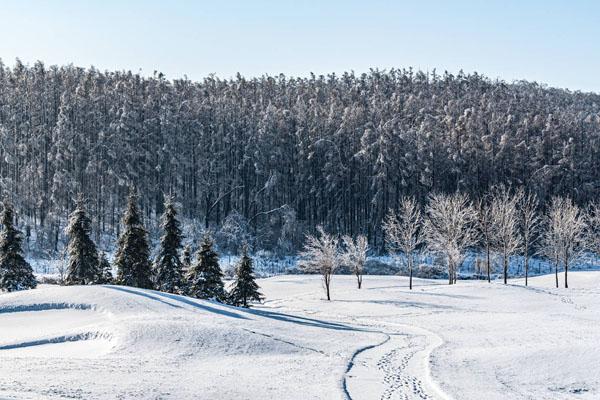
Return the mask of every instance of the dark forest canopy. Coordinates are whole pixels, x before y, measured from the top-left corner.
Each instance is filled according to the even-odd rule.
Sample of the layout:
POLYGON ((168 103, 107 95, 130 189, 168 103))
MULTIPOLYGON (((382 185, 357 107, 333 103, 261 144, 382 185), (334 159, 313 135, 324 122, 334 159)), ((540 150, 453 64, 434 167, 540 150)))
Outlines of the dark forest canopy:
POLYGON ((181 216, 218 228, 229 214, 246 220, 260 239, 260 247, 297 246, 303 232, 321 224, 329 231, 350 234, 365 233, 376 247, 382 244, 381 219, 407 193, 423 202, 429 193, 462 191, 476 197, 498 182, 528 189, 545 201, 555 194, 568 195, 582 205, 600 195, 600 95, 548 88, 538 83, 493 81, 476 73, 459 75, 416 72, 408 69, 302 78, 274 77, 219 79, 211 76, 198 83, 184 79, 169 81, 160 73, 148 78, 129 72, 109 72, 66 66, 23 65, 19 60, 11 69, 0 62, 0 187, 35 229, 50 237, 63 224, 81 190, 87 197, 95 231, 116 234, 130 185, 137 186, 144 218, 153 219, 162 212, 163 195, 173 193, 181 206, 181 216))

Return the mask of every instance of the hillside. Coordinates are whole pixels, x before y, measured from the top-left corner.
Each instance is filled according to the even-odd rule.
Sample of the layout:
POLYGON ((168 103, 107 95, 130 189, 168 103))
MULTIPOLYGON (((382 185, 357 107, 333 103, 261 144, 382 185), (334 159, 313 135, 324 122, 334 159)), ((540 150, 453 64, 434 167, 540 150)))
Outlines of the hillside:
POLYGON ((70 398, 95 399, 129 398, 192 399, 276 398, 317 399, 396 399, 523 399, 527 398, 592 399, 599 396, 597 341, 599 334, 600 272, 574 272, 571 276, 571 289, 553 289, 553 275, 533 278, 528 289, 517 279, 506 285, 471 281, 449 286, 433 280, 416 280, 415 291, 408 291, 406 278, 366 276, 363 290, 356 290, 351 276, 334 276, 331 302, 324 301, 320 282, 317 276, 280 276, 259 281, 268 300, 255 310, 243 310, 208 302, 152 291, 116 286, 57 287, 45 286, 34 290, 0 295, 0 399, 47 399, 70 398))
POLYGON ((477 74, 429 72, 401 69, 298 78, 281 75, 276 77, 220 79, 211 76, 197 83, 186 79, 170 81, 158 73, 152 77, 121 71, 114 72, 68 66, 26 65, 18 61, 12 68, 0 63, 0 181, 6 196, 12 199, 36 251, 60 254, 66 215, 71 212, 77 192, 85 192, 97 242, 103 236, 115 239, 129 186, 137 187, 147 226, 153 231, 163 207, 163 194, 173 193, 180 204, 181 216, 196 226, 229 227, 219 243, 236 251, 239 243, 228 243, 228 236, 252 235, 258 242, 256 247, 291 254, 301 245, 304 232, 322 224, 329 231, 353 234, 368 233, 370 243, 382 250, 381 218, 405 195, 413 196, 422 204, 430 193, 461 191, 476 199, 493 185, 506 184, 536 193, 543 205, 554 195, 569 196, 580 206, 598 197, 598 172, 600 168, 600 95, 551 88, 532 82, 502 82, 477 74))

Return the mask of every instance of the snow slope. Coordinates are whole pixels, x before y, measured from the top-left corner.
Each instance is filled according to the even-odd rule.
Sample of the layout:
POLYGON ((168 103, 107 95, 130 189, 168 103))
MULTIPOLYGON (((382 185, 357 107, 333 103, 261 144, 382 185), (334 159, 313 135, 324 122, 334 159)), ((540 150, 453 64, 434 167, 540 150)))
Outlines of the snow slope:
POLYGON ((325 301, 318 276, 280 276, 259 281, 268 302, 252 311, 152 291, 116 286, 61 287, 43 286, 37 290, 0 295, 0 399, 115 399, 483 399, 595 399, 600 397, 600 357, 598 353, 600 330, 600 272, 579 272, 570 274, 570 289, 553 289, 554 276, 534 277, 528 289, 517 279, 509 285, 471 281, 452 286, 433 280, 417 280, 411 293, 405 277, 365 277, 364 289, 356 290, 352 276, 335 276, 332 285, 333 302, 325 301))

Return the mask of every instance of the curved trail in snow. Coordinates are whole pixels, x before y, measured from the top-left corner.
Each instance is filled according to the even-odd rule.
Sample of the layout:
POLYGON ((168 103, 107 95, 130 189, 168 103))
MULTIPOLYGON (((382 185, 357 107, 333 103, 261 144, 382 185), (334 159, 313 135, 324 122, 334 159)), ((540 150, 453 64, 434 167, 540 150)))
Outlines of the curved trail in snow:
POLYGON ((433 332, 413 326, 396 324, 387 324, 399 329, 396 333, 379 332, 387 337, 379 343, 363 347, 354 353, 349 363, 342 381, 342 386, 346 399, 373 399, 390 400, 394 399, 411 400, 415 399, 444 400, 452 400, 450 396, 443 392, 431 376, 429 361, 432 351, 443 344, 443 340, 433 332))

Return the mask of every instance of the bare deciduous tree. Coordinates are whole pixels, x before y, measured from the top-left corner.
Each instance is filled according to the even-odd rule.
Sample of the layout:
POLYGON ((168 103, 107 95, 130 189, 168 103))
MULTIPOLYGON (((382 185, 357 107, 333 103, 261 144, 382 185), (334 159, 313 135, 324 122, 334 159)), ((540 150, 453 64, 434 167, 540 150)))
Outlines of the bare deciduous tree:
POLYGON ((337 238, 332 235, 325 232, 320 225, 317 229, 319 236, 307 235, 304 249, 299 255, 304 259, 300 262, 300 266, 305 272, 312 273, 318 273, 322 275, 323 282, 326 293, 327 300, 330 300, 330 288, 332 275, 340 266, 341 257, 339 249, 339 242, 337 238))
POLYGON ((519 193, 519 201, 518 206, 519 208, 520 224, 522 239, 522 249, 524 258, 525 280, 525 285, 528 286, 529 262, 532 246, 536 243, 539 238, 539 227, 541 219, 538 212, 539 202, 537 196, 532 193, 526 193, 521 189, 519 193))
POLYGON ((422 215, 417 202, 413 198, 405 197, 400 201, 400 206, 397 214, 390 209, 384 221, 383 226, 385 234, 385 238, 388 249, 392 254, 404 262, 409 272, 409 287, 412 291, 412 282, 415 252, 422 243, 422 215))
POLYGON ((341 237, 344 244, 344 250, 342 257, 343 262, 350 267, 357 278, 358 289, 361 289, 363 278, 363 272, 367 257, 367 253, 369 249, 368 242, 366 236, 360 235, 354 240, 348 235, 341 237))
POLYGON ((433 251, 444 256, 447 262, 449 279, 449 285, 457 282, 457 269, 462 263, 467 249, 475 244, 477 236, 476 225, 475 227, 476 214, 475 210, 465 194, 457 193, 452 195, 436 194, 430 196, 426 212, 424 231, 428 246, 433 251))
POLYGON ((558 287, 558 267, 562 263, 565 274, 565 288, 568 288, 568 270, 573 261, 580 257, 585 250, 587 225, 585 218, 578 206, 573 203, 570 198, 554 197, 551 202, 546 218, 546 227, 543 239, 543 253, 554 263, 555 271, 556 287, 558 287))
POLYGON ((514 255, 521 249, 522 239, 519 227, 519 218, 517 210, 517 205, 520 200, 519 193, 513 194, 505 187, 494 188, 491 206, 492 228, 492 241, 495 251, 502 257, 504 285, 507 283, 508 267, 510 256, 514 255))

